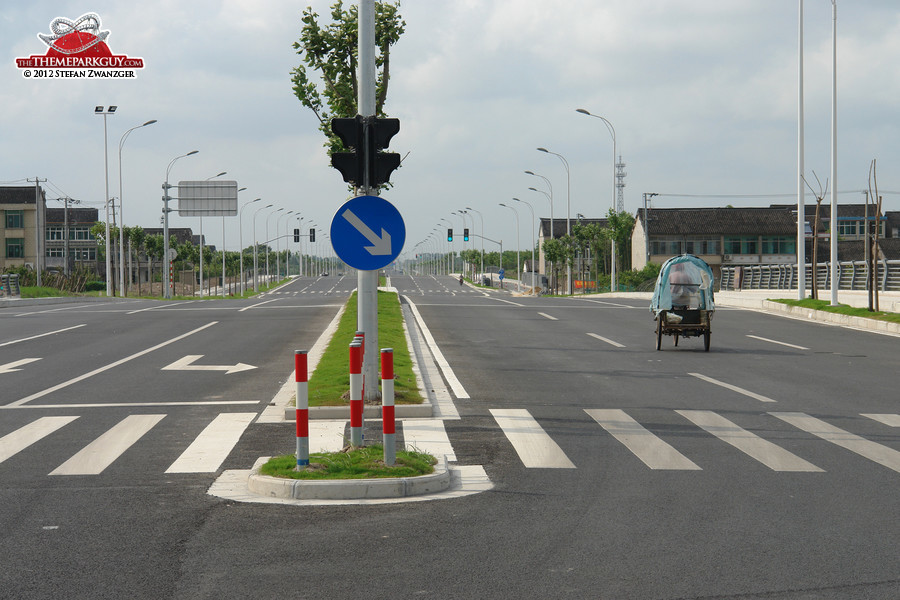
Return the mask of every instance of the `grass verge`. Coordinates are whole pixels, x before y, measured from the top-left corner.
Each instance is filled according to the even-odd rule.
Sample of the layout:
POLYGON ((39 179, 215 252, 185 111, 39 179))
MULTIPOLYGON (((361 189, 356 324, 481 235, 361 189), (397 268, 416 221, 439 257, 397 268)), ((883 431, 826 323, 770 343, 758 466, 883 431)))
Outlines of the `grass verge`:
POLYGON ((70 295, 55 288, 47 287, 25 286, 20 288, 21 298, 36 298, 57 297, 61 297, 70 295))
POLYGON ((900 323, 900 314, 881 311, 875 312, 871 312, 866 308, 856 307, 840 304, 836 306, 832 306, 828 300, 815 300, 807 298, 802 300, 782 299, 769 299, 770 301, 784 304, 790 306, 796 306, 813 310, 817 310, 849 316, 866 318, 891 322, 896 323, 900 323))
MULTIPOLYGON (((357 295, 354 291, 349 299, 337 329, 309 381, 308 396, 310 406, 338 406, 348 404, 349 378, 348 364, 349 354, 348 348, 357 330, 357 295)), ((377 295, 378 309, 378 343, 380 348, 392 348, 394 352, 395 390, 395 403, 400 404, 421 404, 423 399, 418 389, 412 367, 412 361, 403 328, 403 318, 398 296, 395 292, 379 291, 377 295)))
POLYGON ((383 445, 371 445, 334 453, 314 453, 310 455, 310 465, 297 471, 296 457, 292 454, 272 458, 262 466, 260 471, 262 475, 294 479, 324 480, 331 479, 356 479, 410 477, 425 475, 433 472, 436 459, 429 454, 412 451, 397 451, 395 465, 391 466, 385 465, 383 461, 383 445))

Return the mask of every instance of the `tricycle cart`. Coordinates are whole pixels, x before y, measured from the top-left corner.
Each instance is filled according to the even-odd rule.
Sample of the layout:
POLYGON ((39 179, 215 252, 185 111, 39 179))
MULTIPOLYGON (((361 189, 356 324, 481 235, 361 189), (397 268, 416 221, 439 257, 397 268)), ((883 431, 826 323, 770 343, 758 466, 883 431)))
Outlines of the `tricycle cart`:
POLYGON ((656 322, 656 348, 660 351, 662 335, 673 336, 676 347, 680 337, 703 337, 705 352, 710 348, 711 322, 714 311, 713 284, 713 276, 711 268, 701 259, 688 253, 670 259, 663 264, 658 277, 650 308, 656 322))

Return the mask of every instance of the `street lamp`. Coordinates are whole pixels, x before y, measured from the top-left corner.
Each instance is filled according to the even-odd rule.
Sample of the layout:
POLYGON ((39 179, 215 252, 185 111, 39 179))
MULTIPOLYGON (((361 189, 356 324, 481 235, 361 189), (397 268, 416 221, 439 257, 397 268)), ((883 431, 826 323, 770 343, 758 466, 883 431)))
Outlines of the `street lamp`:
MULTIPOLYGON (((571 236, 571 231, 570 210, 571 206, 570 199, 570 172, 569 165, 566 159, 560 154, 552 152, 545 148, 540 147, 536 150, 557 156, 564 164, 567 174, 567 213, 566 217, 567 229, 567 235, 571 236)), ((568 295, 573 295, 572 271, 570 262, 567 259, 567 291, 568 295)))
POLYGON ((269 232, 269 219, 274 215, 284 210, 284 207, 282 207, 277 209, 267 216, 266 219, 266 274, 267 284, 271 283, 270 281, 269 264, 270 246, 268 245, 270 240, 268 230, 269 232))
MULTIPOLYGON (((104 150, 105 188, 106 220, 105 232, 106 252, 106 291, 107 297, 112 296, 111 281, 111 261, 110 246, 109 205, 108 154, 107 115, 116 113, 117 106, 113 105, 111 106, 95 106, 95 114, 103 115, 104 127, 104 150)), ((35 264, 39 287, 41 283, 40 252, 36 252, 38 259, 35 264)), ((37 246, 40 247, 41 237, 40 234, 36 242, 37 246)))
MULTIPOLYGON (((481 243, 481 274, 483 277, 484 271, 484 221, 482 213, 479 211, 470 207, 465 208, 478 214, 480 218, 482 226, 481 243)), ((474 218, 473 221, 474 224, 474 218)))
MULTIPOLYGON (((613 160, 611 205, 613 210, 616 210, 615 198, 616 182, 616 134, 615 129, 611 123, 605 118, 599 115, 595 115, 584 109, 576 109, 576 112, 600 119, 606 126, 612 138, 613 144, 613 160)), ((616 241, 614 238, 611 242, 611 291, 615 291, 617 287, 616 274, 616 241)))
POLYGON ((243 267, 243 256, 242 233, 242 211, 247 206, 261 200, 261 198, 257 198, 248 202, 242 206, 239 212, 239 244, 240 266, 240 293, 242 297, 245 292, 244 274, 243 267))
POLYGON ((520 248, 519 225, 519 220, 517 211, 512 207, 502 203, 498 205, 508 208, 514 212, 516 220, 517 242, 517 291, 521 292, 521 281, 520 258, 520 248))
POLYGON ((534 244, 536 243, 535 236, 534 227, 535 219, 533 207, 529 203, 514 197, 512 200, 519 202, 528 206, 531 212, 532 216, 532 270, 532 287, 534 287, 535 258, 534 251, 534 244))
POLYGON ((119 172, 119 195, 120 209, 119 218, 121 231, 119 243, 120 242, 119 254, 120 256, 120 276, 119 278, 121 291, 119 292, 123 296, 127 296, 127 289, 124 282, 124 264, 125 260, 124 253, 124 212, 122 168, 122 150, 125 142, 129 134, 136 129, 155 124, 158 120, 154 119, 127 130, 120 139, 118 150, 119 172))
POLYGON ((256 217, 260 211, 267 209, 274 206, 272 203, 259 209, 257 209, 253 216, 253 221, 254 253, 254 292, 258 294, 258 239, 255 228, 255 223, 256 217))
MULTIPOLYGON (((278 231, 281 219, 290 215, 294 214, 295 211, 288 211, 276 219, 275 233, 276 247, 276 272, 277 278, 281 278, 280 269, 280 236, 278 235, 278 231)), ((286 226, 286 237, 287 235, 287 224, 286 226)), ((287 263, 287 254, 286 256, 286 265, 287 263)), ((287 223, 291 220, 288 218, 287 223)), ((286 248, 288 245, 286 240, 286 242, 286 248)))
MULTIPOLYGON (((168 204, 170 199, 169 192, 170 186, 168 182, 170 170, 176 161, 187 156, 197 154, 199 150, 194 150, 184 155, 180 155, 171 160, 167 167, 165 181, 163 185, 164 193, 163 201, 164 203, 163 211, 164 215, 164 259, 166 266, 170 267, 169 248, 168 219, 168 215, 170 211, 168 204)), ((171 269, 167 268, 164 276, 167 280, 165 298, 169 299, 173 296, 172 281, 170 271, 171 269)))
POLYGON ((552 240, 554 236, 553 225, 554 221, 553 214, 553 195, 552 184, 549 179, 542 175, 533 172, 527 169, 524 173, 543 179, 547 184, 550 191, 549 194, 546 192, 533 187, 529 187, 530 190, 542 193, 548 198, 550 205, 550 237, 552 240))

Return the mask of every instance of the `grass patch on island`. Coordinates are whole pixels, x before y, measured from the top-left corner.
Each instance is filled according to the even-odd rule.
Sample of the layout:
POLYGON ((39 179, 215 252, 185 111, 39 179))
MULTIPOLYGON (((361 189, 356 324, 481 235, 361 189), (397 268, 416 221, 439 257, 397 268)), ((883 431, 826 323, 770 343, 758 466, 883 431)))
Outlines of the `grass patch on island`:
MULTIPOLYGON (((309 406, 338 406, 349 404, 349 346, 357 330, 357 295, 355 291, 349 299, 337 329, 311 377, 308 386, 309 406)), ((395 380, 394 378, 395 404, 421 404, 423 400, 417 385, 403 327, 403 318, 397 292, 378 291, 378 348, 393 348, 395 380)))
POLYGON ((900 323, 900 314, 881 311, 871 312, 866 308, 852 306, 840 304, 836 306, 832 306, 829 300, 817 300, 806 298, 802 300, 782 299, 769 299, 770 301, 784 304, 790 306, 795 306, 804 308, 849 316, 866 318, 891 322, 896 323, 900 323))
POLYGON ((323 480, 332 479, 356 479, 412 477, 434 473, 435 457, 425 453, 412 451, 397 451, 395 465, 391 466, 385 465, 383 461, 383 445, 374 445, 349 449, 333 453, 311 453, 310 458, 310 465, 298 470, 295 455, 285 455, 272 458, 261 467, 260 474, 268 476, 295 479, 323 480))

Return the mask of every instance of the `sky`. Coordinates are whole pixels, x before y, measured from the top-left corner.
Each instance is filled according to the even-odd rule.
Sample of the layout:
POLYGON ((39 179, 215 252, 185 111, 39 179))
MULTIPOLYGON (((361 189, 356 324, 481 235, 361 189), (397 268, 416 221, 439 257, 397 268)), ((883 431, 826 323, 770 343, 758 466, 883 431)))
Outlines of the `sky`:
MULTIPOLYGON (((554 218, 603 217, 613 204, 613 138, 603 121, 576 112, 580 107, 607 119, 615 130, 615 150, 625 163, 624 209, 634 215, 648 192, 655 208, 796 204, 798 182, 798 0, 404 0, 399 8, 407 29, 391 52, 391 78, 385 112, 402 123, 390 149, 406 158, 382 196, 399 209, 407 229, 403 256, 446 246, 446 228, 453 226, 459 251, 464 216, 452 213, 470 207, 479 212, 465 226, 508 249, 529 248, 535 218, 550 217, 549 194, 554 218), (540 146, 562 155, 568 166, 557 156, 537 151, 540 146)), ((200 151, 173 164, 169 181, 206 179, 224 171, 241 186, 239 206, 261 197, 239 217, 224 218, 224 246, 232 251, 252 243, 254 214, 259 241, 298 226, 297 215, 326 233, 338 208, 350 197, 339 173, 330 166, 316 118, 293 94, 289 71, 301 62, 291 45, 300 37, 302 10, 311 5, 326 25, 333 0, 145 0, 136 4, 114 1, 0 0, 0 185, 27 184, 26 178, 46 178, 47 198, 67 196, 102 210, 105 193, 103 117, 94 114, 95 105, 118 105, 117 113, 107 118, 110 196, 119 196, 118 145, 125 131, 154 118, 159 122, 131 132, 121 152, 125 225, 160 227, 162 185, 171 159, 196 149, 200 151), (39 37, 57 16, 74 20, 88 12, 99 13, 112 53, 144 58, 145 68, 132 80, 51 80, 24 78, 14 59, 47 52, 39 37)), ((862 203, 872 160, 877 158, 877 182, 887 210, 900 210, 900 129, 900 4, 895 0, 837 0, 837 186, 839 203, 862 203)), ((832 1, 804 0, 805 175, 818 191, 813 173, 831 188, 832 1)), ((207 242, 222 247, 223 218, 203 219, 207 242)), ((170 214, 170 227, 200 227, 199 218, 170 214)))

